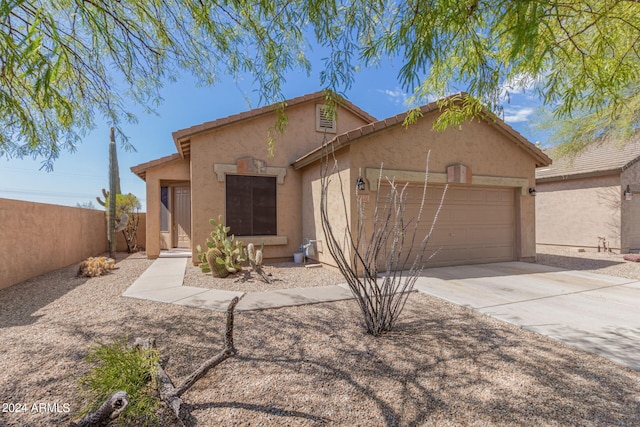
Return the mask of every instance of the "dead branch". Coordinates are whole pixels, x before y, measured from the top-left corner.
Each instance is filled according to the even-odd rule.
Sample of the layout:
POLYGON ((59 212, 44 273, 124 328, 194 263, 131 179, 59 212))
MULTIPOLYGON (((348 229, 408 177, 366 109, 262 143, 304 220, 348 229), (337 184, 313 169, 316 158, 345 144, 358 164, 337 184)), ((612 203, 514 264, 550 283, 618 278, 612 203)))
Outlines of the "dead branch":
POLYGON ((98 409, 86 415, 77 423, 70 423, 70 427, 97 427, 106 426, 114 419, 118 417, 128 404, 128 394, 123 391, 117 391, 110 396, 98 409))
MULTIPOLYGON (((212 369, 227 359, 236 355, 237 351, 234 345, 233 333, 234 315, 235 308, 240 299, 236 296, 230 303, 227 309, 225 339, 225 345, 223 350, 215 356, 205 361, 177 387, 159 363, 155 366, 156 374, 159 384, 158 388, 161 399, 170 407, 179 422, 183 423, 181 412, 183 402, 181 396, 212 369)), ((111 396, 95 411, 85 416, 77 423, 70 423, 70 427, 96 427, 105 426, 112 420, 118 417, 128 404, 128 394, 123 391, 118 391, 111 396)), ((132 345, 137 348, 149 349, 156 348, 156 338, 137 338, 132 345)))
MULTIPOLYGON (((205 361, 177 387, 176 387, 171 379, 159 364, 156 367, 156 372, 159 382, 159 391, 161 399, 170 407, 178 420, 182 422, 181 410, 183 403, 181 396, 199 380, 207 374, 209 370, 215 367, 227 359, 236 355, 237 351, 234 345, 233 334, 234 314, 234 310, 240 299, 236 296, 230 303, 227 309, 225 340, 225 345, 223 350, 215 356, 205 361)), ((142 339, 138 338, 133 345, 145 347, 155 347, 155 339, 142 339)))
POLYGON ((261 267, 256 267, 258 268, 254 268, 254 271, 258 273, 264 282, 268 284, 272 284, 272 282, 271 280, 261 267))

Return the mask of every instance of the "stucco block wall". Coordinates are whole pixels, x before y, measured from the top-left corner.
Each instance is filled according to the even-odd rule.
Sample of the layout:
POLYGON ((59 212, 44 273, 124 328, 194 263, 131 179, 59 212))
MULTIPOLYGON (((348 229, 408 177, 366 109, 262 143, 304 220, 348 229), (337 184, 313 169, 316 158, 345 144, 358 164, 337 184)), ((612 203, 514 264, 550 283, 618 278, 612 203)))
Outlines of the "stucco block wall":
MULTIPOLYGON (((425 172, 427 153, 431 150, 429 162, 429 173, 445 174, 447 166, 460 163, 471 168, 473 176, 516 178, 524 179, 528 184, 526 188, 535 186, 535 161, 528 153, 511 140, 500 130, 492 124, 475 120, 462 125, 461 129, 449 129, 443 132, 437 132, 432 129, 434 114, 423 117, 415 124, 407 128, 400 126, 366 137, 350 145, 352 175, 357 177, 358 170, 368 168, 380 168, 381 160, 385 169, 425 172)), ((522 195, 518 188, 516 193, 516 251, 518 259, 531 261, 535 259, 535 198, 527 194, 522 195)), ((374 203, 370 202, 367 215, 370 219, 373 215, 374 203)), ((375 188, 371 188, 371 200, 375 200, 375 188)))
POLYGON ((108 250, 105 215, 103 211, 36 203, 5 199, 0 199, 0 261, 0 288, 4 288, 31 278, 78 262, 85 258, 98 255, 108 250))
MULTIPOLYGON (((315 131, 315 103, 309 103, 287 109, 288 125, 284 133, 277 136, 274 157, 269 157, 267 141, 269 129, 275 124, 276 114, 270 114, 235 124, 218 128, 191 138, 191 185, 192 219, 192 246, 195 254, 195 245, 203 245, 212 229, 208 220, 226 214, 226 189, 225 182, 221 182, 213 169, 216 164, 235 165, 240 158, 249 156, 264 161, 268 168, 281 168, 287 171, 283 182, 276 185, 277 203, 277 239, 266 238, 264 258, 292 258, 293 253, 297 251, 303 239, 302 215, 302 172, 294 170, 290 165, 297 159, 320 145, 324 137, 323 133, 315 131)), ((338 111, 337 127, 339 132, 363 125, 365 121, 342 109, 338 111)), ((237 236, 242 241, 254 241, 259 244, 261 239, 249 239, 237 236)))
POLYGON ((598 244, 598 237, 606 237, 607 245, 619 250, 621 246, 620 236, 621 224, 620 208, 621 196, 620 176, 616 173, 612 175, 548 182, 539 182, 536 186, 537 193, 536 200, 536 239, 538 244, 573 246, 595 248, 598 244))

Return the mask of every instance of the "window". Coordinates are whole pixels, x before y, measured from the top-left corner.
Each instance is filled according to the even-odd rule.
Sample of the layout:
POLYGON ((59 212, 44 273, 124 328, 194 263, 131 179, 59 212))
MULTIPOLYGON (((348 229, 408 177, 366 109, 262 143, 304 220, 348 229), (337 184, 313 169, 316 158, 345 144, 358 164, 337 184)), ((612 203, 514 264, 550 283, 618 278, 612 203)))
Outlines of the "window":
POLYGON ((322 132, 333 133, 337 132, 335 117, 332 117, 325 105, 317 104, 316 107, 316 131, 322 132))
POLYGON ((160 232, 169 232, 169 187, 163 186, 161 188, 161 192, 160 196, 161 200, 161 215, 160 228, 161 226, 160 232))
POLYGON ((233 175, 226 175, 226 225, 230 227, 230 233, 238 236, 277 235, 276 206, 276 177, 233 175))

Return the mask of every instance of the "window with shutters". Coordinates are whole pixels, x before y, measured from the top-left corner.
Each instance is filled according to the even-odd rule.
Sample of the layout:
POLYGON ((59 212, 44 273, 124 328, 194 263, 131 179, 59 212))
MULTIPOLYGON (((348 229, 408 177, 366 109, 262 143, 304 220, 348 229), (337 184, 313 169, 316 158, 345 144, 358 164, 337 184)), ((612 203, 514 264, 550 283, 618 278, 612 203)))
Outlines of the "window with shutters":
POLYGON ((332 117, 328 109, 325 105, 317 104, 316 107, 316 130, 320 132, 335 133, 337 132, 337 129, 335 117, 332 117))
POLYGON ((277 235, 276 189, 276 177, 237 175, 226 175, 226 224, 230 229, 230 235, 243 236, 277 235))

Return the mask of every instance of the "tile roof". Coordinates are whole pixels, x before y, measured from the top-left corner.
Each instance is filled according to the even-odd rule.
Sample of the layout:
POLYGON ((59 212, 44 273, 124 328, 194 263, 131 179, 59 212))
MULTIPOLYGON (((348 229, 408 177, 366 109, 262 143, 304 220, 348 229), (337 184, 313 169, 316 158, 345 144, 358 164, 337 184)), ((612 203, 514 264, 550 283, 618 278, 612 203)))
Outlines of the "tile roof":
POLYGON ((550 148, 544 151, 553 159, 553 164, 547 167, 536 170, 536 180, 539 182, 552 181, 608 174, 614 172, 622 172, 640 159, 640 131, 627 142, 623 144, 612 139, 606 139, 594 142, 589 145, 581 152, 573 156, 556 156, 557 147, 550 148))
MULTIPOLYGON (((273 113, 279 104, 270 105, 254 109, 186 128, 172 133, 175 145, 178 151, 183 157, 190 153, 190 140, 192 136, 217 128, 260 116, 273 113)), ((318 100, 325 99, 326 95, 324 91, 320 91, 290 99, 285 101, 286 107, 290 107, 301 104, 318 100)), ((371 115, 344 98, 340 98, 340 105, 366 121, 373 122, 377 119, 371 115)))
MULTIPOLYGON (((408 113, 405 112, 394 116, 371 123, 336 136, 327 143, 333 145, 333 149, 337 150, 349 144, 363 136, 396 126, 402 125, 408 113)), ((547 155, 518 132, 488 110, 483 108, 483 114, 487 122, 494 125, 518 144, 536 159, 536 166, 546 166, 550 164, 551 160, 547 155)), ((295 161, 292 166, 296 169, 299 169, 318 160, 322 155, 322 146, 321 146, 303 156, 295 161)), ((431 112, 439 111, 438 100, 420 107, 423 116, 431 112)), ((462 97, 466 96, 466 93, 459 93, 450 96, 451 98, 462 97)))
POLYGON ((157 166, 173 161, 182 159, 179 153, 174 153, 174 154, 157 159, 137 165, 131 167, 130 170, 141 178, 141 179, 146 180, 146 171, 151 168, 157 166))

